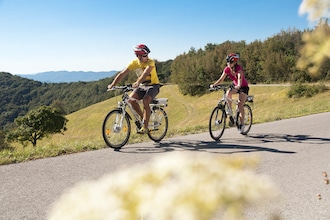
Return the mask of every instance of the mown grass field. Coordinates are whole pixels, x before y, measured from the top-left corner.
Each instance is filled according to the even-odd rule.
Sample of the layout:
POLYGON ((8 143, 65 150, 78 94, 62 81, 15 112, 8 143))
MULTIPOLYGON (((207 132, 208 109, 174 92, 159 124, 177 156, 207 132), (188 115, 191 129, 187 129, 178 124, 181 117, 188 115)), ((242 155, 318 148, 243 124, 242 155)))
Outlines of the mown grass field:
MULTIPOLYGON (((117 106, 117 102, 121 100, 121 96, 117 96, 73 113, 67 116, 69 120, 65 134, 57 134, 51 137, 38 141, 37 146, 34 148, 30 145, 24 148, 20 145, 16 144, 10 149, 0 150, 0 164, 6 164, 47 157, 51 157, 65 154, 98 149, 106 147, 102 137, 101 129, 103 120, 106 114, 113 108, 117 106)), ((330 111, 330 90, 321 93, 309 98, 288 98, 287 93, 290 88, 290 85, 252 85, 250 88, 250 95, 254 95, 253 114, 253 122, 254 124, 302 116, 312 114, 330 111)), ((161 88, 161 91, 158 97, 167 97, 169 100, 169 105, 165 108, 169 118, 169 129, 166 138, 181 135, 208 131, 208 122, 211 111, 216 105, 218 101, 222 96, 221 91, 211 93, 201 96, 185 96, 180 93, 177 85, 166 85, 161 88)), ((140 135, 133 132, 128 143, 136 143, 150 140, 146 135, 140 135)))

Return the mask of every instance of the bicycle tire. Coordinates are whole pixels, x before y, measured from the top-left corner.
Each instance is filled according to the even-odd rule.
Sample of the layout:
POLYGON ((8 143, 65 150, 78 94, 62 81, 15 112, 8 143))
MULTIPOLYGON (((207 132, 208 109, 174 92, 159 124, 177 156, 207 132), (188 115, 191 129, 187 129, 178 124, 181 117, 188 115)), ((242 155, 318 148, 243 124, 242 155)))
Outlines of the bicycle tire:
POLYGON ((118 150, 119 149, 123 147, 128 141, 130 136, 131 130, 131 126, 130 121, 127 115, 125 113, 124 119, 123 116, 122 111, 118 109, 117 109, 110 111, 106 116, 103 122, 102 129, 102 133, 105 143, 110 147, 118 150), (120 121, 122 121, 122 125, 120 127, 120 121))
POLYGON ((156 106, 152 108, 148 126, 149 130, 148 135, 150 139, 156 142, 160 142, 166 135, 168 128, 168 117, 164 109, 156 106))
POLYGON ((223 107, 218 106, 214 108, 211 114, 209 121, 209 131, 211 138, 217 141, 220 139, 224 132, 226 124, 226 113, 223 107))
MULTIPOLYGON (((252 110, 250 106, 246 104, 244 104, 244 110, 245 114, 244 121, 244 130, 240 133, 243 135, 247 135, 251 128, 253 120, 252 110)), ((237 122, 237 127, 239 130, 240 126, 240 123, 238 123, 239 121, 239 111, 236 116, 237 122)))

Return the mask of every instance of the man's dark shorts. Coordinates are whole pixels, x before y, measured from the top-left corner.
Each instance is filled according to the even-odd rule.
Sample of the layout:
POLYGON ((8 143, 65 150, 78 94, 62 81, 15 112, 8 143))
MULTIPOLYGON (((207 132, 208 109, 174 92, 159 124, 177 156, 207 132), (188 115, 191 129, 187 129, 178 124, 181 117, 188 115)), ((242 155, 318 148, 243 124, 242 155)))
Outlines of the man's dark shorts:
POLYGON ((148 95, 152 97, 153 100, 159 92, 160 90, 160 84, 155 84, 153 85, 149 85, 145 87, 141 87, 134 89, 133 93, 134 92, 135 92, 139 98, 139 100, 144 99, 142 98, 146 95, 148 95))

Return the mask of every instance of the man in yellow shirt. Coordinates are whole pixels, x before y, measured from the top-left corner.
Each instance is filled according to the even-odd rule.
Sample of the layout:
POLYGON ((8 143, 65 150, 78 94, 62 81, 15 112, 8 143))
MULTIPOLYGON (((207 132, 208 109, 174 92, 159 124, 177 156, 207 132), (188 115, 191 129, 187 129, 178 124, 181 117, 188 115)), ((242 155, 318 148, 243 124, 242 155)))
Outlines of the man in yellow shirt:
POLYGON ((111 84, 108 85, 108 89, 110 89, 124 78, 125 78, 130 71, 134 71, 138 77, 136 81, 132 85, 134 89, 130 96, 130 97, 134 99, 130 101, 135 111, 143 118, 144 124, 138 132, 141 133, 148 133, 148 124, 151 112, 149 105, 159 92, 160 86, 155 64, 154 60, 149 58, 148 55, 150 53, 150 49, 144 44, 138 44, 133 49, 137 58, 128 64, 128 66, 117 75, 111 84), (137 101, 143 99, 143 103, 144 111, 142 111, 137 101), (140 87, 140 85, 144 85, 144 87, 140 87))

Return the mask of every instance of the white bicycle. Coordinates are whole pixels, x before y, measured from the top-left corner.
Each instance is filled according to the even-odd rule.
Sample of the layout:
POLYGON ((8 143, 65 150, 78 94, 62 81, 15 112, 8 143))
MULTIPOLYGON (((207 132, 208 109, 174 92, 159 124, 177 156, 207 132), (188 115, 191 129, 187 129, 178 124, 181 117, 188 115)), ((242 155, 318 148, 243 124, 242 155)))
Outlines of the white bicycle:
MULTIPOLYGON (((234 100, 230 98, 226 95, 227 90, 231 87, 227 85, 219 85, 209 89, 212 91, 223 90, 223 96, 221 100, 219 100, 217 106, 213 110, 210 117, 209 122, 209 132, 211 137, 216 141, 220 139, 224 132, 226 125, 226 118, 229 117, 229 126, 236 126, 239 130, 241 127, 239 117, 238 100, 234 100), (234 115, 230 105, 228 104, 228 100, 236 105, 236 112, 234 115)), ((248 96, 245 104, 244 105, 244 110, 245 114, 244 121, 244 129, 240 134, 246 135, 250 131, 252 124, 252 111, 251 107, 246 102, 253 103, 253 96, 248 96)))
MULTIPOLYGON (((134 119, 137 129, 140 129, 143 123, 138 114, 129 102, 132 98, 128 96, 128 92, 133 90, 133 86, 129 85, 124 86, 115 86, 110 90, 119 90, 123 93, 122 96, 122 101, 118 102, 118 107, 110 111, 106 116, 103 123, 102 130, 103 137, 106 144, 110 147, 118 150, 124 146, 128 142, 131 132, 131 123, 130 121, 134 119), (133 114, 133 119, 130 115, 126 110, 127 106, 133 114)), ((154 98, 150 105, 151 113, 148 126, 149 132, 147 133, 150 139, 156 142, 160 142, 165 136, 167 132, 168 126, 168 117, 164 109, 168 104, 168 98, 154 98)))

